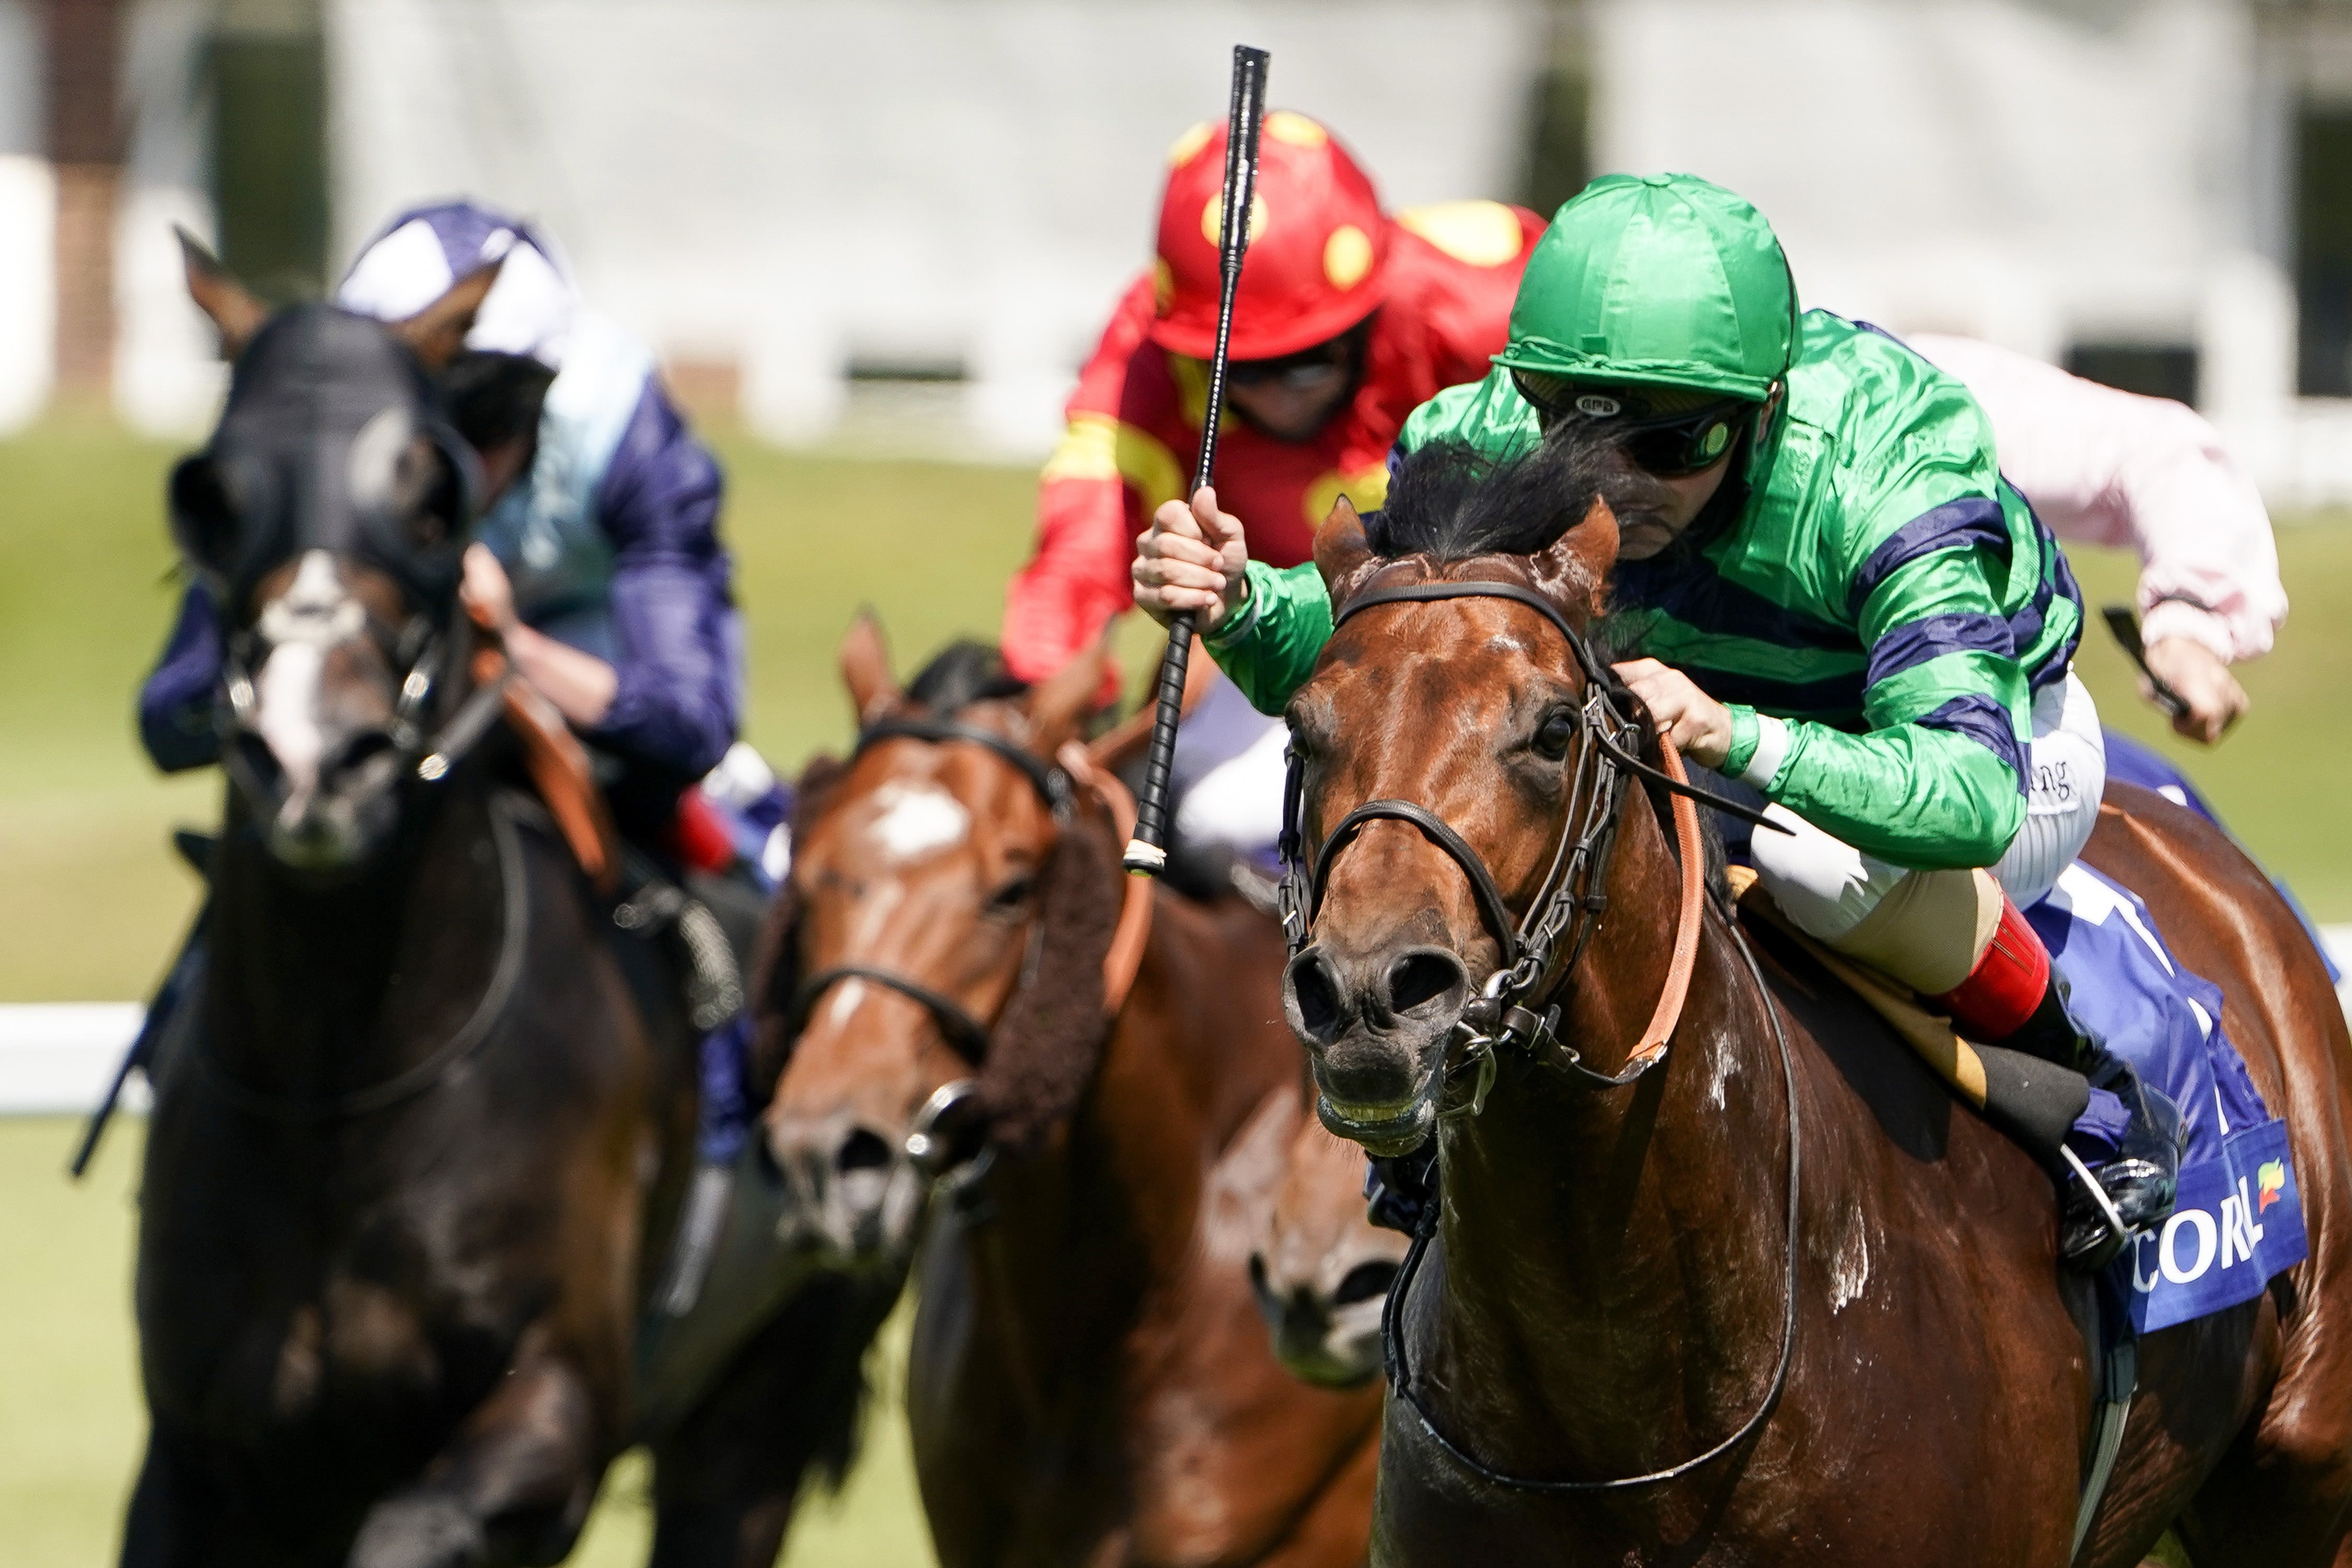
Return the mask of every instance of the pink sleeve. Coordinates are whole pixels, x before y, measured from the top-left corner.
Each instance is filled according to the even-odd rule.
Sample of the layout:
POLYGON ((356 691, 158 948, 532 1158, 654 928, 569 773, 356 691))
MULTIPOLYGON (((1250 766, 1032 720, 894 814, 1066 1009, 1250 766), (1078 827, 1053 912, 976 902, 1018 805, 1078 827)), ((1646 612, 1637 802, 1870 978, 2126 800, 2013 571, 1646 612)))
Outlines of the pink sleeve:
POLYGON ((2133 395, 2086 381, 2026 356, 1973 340, 1925 334, 1907 340, 1914 349, 1967 384, 1992 426, 2001 470, 2062 541, 2137 549, 2143 563, 2137 595, 2146 641, 2178 636, 2202 643, 2226 660, 2247 660, 2268 651, 2287 610, 2270 522, 2258 491, 2207 420, 2178 402, 2133 395))

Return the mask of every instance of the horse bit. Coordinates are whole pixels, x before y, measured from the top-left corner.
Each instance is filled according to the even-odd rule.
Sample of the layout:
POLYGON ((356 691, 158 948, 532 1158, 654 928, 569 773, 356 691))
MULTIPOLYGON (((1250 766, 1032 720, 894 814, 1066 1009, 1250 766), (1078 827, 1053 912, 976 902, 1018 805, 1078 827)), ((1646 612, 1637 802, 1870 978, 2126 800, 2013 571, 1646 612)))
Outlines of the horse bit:
MULTIPOLYGON (((1497 1047, 1508 1044, 1532 1062, 1553 1067, 1583 1087, 1604 1090, 1630 1085, 1664 1059, 1695 958, 1700 871, 1695 816, 1676 816, 1685 891, 1669 975, 1655 1014, 1625 1067, 1612 1075, 1595 1070, 1557 1034, 1562 1007, 1547 1000, 1563 985, 1591 940, 1608 903, 1602 891, 1629 777, 1637 775, 1675 795, 1785 833, 1759 812, 1690 784, 1669 750, 1670 772, 1650 767, 1634 752, 1641 727, 1612 700, 1613 683, 1585 639, 1555 605, 1528 586, 1488 579, 1406 584, 1359 594, 1335 616, 1333 634, 1352 616, 1374 605, 1484 597, 1507 600, 1533 609, 1561 632, 1588 681, 1579 718, 1580 744, 1552 858, 1525 918, 1514 928, 1499 886, 1474 847, 1437 815, 1413 801, 1376 798, 1346 814, 1308 862, 1303 851, 1304 758, 1290 748, 1279 851, 1285 866, 1278 898, 1290 957, 1305 950, 1334 858, 1370 822, 1388 818, 1411 825, 1454 861, 1468 879, 1483 921, 1502 948, 1502 963, 1454 1026, 1431 1092, 1407 1115, 1426 1121, 1481 1111, 1496 1076, 1497 1047), (1466 1100, 1453 1100, 1459 1078, 1475 1072, 1466 1100), (1558 978, 1529 1004, 1562 953, 1558 978)), ((1487 1485, 1556 1497, 1616 1493, 1682 1479, 1750 1440, 1776 1410, 1791 1369, 1797 1318, 1801 1140, 1793 1066, 1784 1027, 1746 941, 1735 942, 1772 1026, 1783 1071, 1789 1115, 1783 1321, 1777 1365, 1759 1404, 1730 1435, 1689 1459, 1643 1474, 1591 1481, 1520 1478, 1490 1468, 1440 1429, 1412 1385, 1399 1311, 1436 1229, 1437 1203, 1422 1202, 1408 1252, 1384 1301, 1381 1329, 1388 1384, 1442 1452, 1487 1485)))
MULTIPOLYGON (((484 737, 499 717, 512 667, 475 688, 446 721, 428 738, 420 721, 439 682, 449 638, 429 612, 419 610, 395 633, 370 614, 364 627, 390 669, 406 669, 401 680, 389 734, 391 763, 372 784, 371 794, 386 789, 409 771, 424 783, 439 783, 484 737)), ((238 742, 257 734, 258 700, 252 675, 255 643, 293 641, 301 637, 269 638, 255 628, 235 633, 224 640, 220 700, 214 705, 224 767, 255 810, 272 816, 282 801, 254 770, 238 742)))

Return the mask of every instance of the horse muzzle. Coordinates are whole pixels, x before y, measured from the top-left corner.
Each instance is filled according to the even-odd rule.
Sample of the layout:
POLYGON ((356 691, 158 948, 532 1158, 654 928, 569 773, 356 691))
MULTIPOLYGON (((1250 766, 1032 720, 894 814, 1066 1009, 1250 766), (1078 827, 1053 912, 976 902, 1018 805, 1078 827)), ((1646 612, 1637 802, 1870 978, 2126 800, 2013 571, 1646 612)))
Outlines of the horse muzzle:
POLYGON ((396 785, 402 763, 388 734, 371 730, 340 741, 314 764, 296 773, 284 767, 263 737, 251 733, 236 734, 223 752, 228 773, 257 820, 270 854, 289 869, 315 876, 351 871, 370 859, 395 831, 400 813, 396 785))
POLYGON ((894 1139, 845 1110, 829 1116, 785 1116, 772 1121, 768 1132, 770 1150, 785 1178, 793 1206, 795 1237, 826 1268, 848 1274, 889 1266, 910 1247, 922 1205, 924 1184, 920 1174, 894 1139))
POLYGON ((1418 944, 1357 956, 1318 942, 1302 950, 1285 969, 1285 1015, 1309 1054, 1318 1091, 1317 1113, 1327 1130, 1379 1155, 1400 1155, 1421 1144, 1433 1126, 1444 1086, 1444 1058, 1456 1021, 1470 997, 1470 979, 1460 959, 1447 948, 1418 944))
POLYGON ((1273 1340, 1276 1357, 1292 1374, 1315 1386, 1342 1390, 1361 1386, 1382 1372, 1381 1319, 1388 1289, 1398 1271, 1397 1261, 1384 1258, 1365 1258, 1348 1270, 1336 1289, 1326 1292, 1308 1280, 1287 1281, 1272 1277, 1263 1253, 1251 1256, 1250 1272, 1254 1293, 1273 1340))

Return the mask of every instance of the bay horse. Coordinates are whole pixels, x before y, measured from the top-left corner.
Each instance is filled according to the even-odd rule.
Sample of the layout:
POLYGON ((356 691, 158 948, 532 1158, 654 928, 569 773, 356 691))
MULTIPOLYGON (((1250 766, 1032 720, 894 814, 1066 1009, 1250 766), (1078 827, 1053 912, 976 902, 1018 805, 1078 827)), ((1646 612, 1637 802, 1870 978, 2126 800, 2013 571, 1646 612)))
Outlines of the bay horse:
POLYGON ((1759 935, 1707 893, 1696 811, 1668 785, 1680 765, 1624 709, 1588 637, 1617 551, 1607 466, 1536 456, 1518 483, 1399 481, 1375 537, 1344 503, 1319 530, 1315 555, 1337 616, 1335 634, 1287 711, 1301 771, 1292 902, 1312 924, 1285 978, 1287 1016, 1309 1051, 1326 1124, 1383 1154, 1435 1138, 1440 1200, 1390 1299, 1391 1365, 1372 1551, 1374 1563, 2135 1564, 2173 1527, 2198 1568, 2341 1563, 2352 1481, 2352 1220, 2345 1017, 2308 939, 2263 875, 2214 828, 2149 794, 2113 785, 2085 859, 2143 895, 2179 959, 2225 990, 2229 1029, 2273 1113, 2284 1116, 2305 1193, 2310 1255, 2252 1302, 2146 1337, 2120 1462, 2077 1557, 2072 1537, 2094 1429, 2089 1282, 2059 1272, 2053 1184, 2023 1151, 1952 1098, 1894 1035, 1794 949, 1759 935))
POLYGON ((474 456, 443 420, 433 384, 496 273, 487 268, 395 328, 316 304, 272 315, 192 247, 189 280, 236 363, 226 410, 209 446, 172 476, 173 531, 188 567, 212 587, 226 632, 220 720, 229 789, 209 872, 208 961, 191 1029, 161 1062, 142 1185, 135 1297, 151 1435, 123 1531, 125 1564, 436 1568, 557 1561, 571 1549, 611 1458, 641 1436, 655 1447, 657 1565, 771 1563, 807 1468, 844 1464, 859 1394, 855 1289, 820 1279, 755 1331, 704 1399, 659 1433, 635 1430, 637 1335, 695 1165, 697 1053, 674 956, 615 929, 610 898, 528 782, 515 734, 495 722, 506 695, 457 604, 459 557, 474 511, 474 456))
POLYGON ((1343 1568, 1364 1560, 1380 1395, 1307 1387, 1276 1363, 1245 1268, 1299 1116, 1300 1059, 1278 1010, 1282 942, 1269 919, 1236 896, 1200 901, 1120 874, 1132 805, 1072 739, 1106 668, 1098 647, 1034 689, 1007 678, 993 648, 952 647, 901 690, 874 623, 859 620, 841 657, 862 738, 851 761, 803 782, 809 803, 754 991, 764 1048, 789 1054, 767 1121, 771 1145, 841 1267, 860 1269, 913 1240, 937 1182, 920 1246, 908 1398, 919 1482, 936 1548, 945 1566, 1252 1564, 1343 1568))

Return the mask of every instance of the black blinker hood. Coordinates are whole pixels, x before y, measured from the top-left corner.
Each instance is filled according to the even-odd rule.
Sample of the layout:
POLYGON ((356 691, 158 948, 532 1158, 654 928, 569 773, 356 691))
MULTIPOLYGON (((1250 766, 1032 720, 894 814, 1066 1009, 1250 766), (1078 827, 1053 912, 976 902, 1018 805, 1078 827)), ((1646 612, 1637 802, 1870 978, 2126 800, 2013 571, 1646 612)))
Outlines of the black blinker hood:
POLYGON ((175 531, 235 619, 262 577, 289 559, 316 548, 357 557, 394 576, 417 610, 441 611, 453 600, 481 485, 477 458, 446 418, 436 387, 413 353, 381 322, 316 302, 279 312, 264 326, 236 360, 225 411, 205 453, 182 466, 211 464, 226 500, 226 535, 206 551, 191 547, 203 531, 183 510, 183 475, 173 481, 175 531), (446 536, 427 545, 412 538, 395 503, 393 479, 398 461, 417 434, 430 441, 450 465, 458 492, 446 536))

